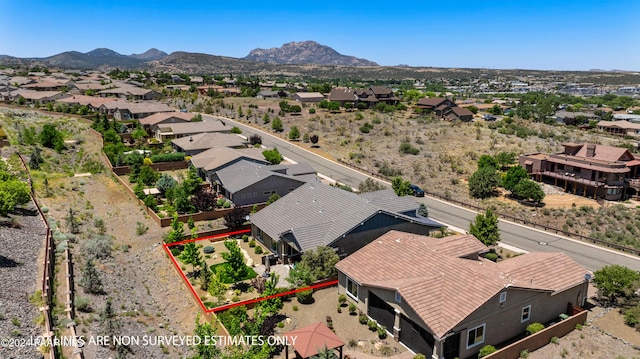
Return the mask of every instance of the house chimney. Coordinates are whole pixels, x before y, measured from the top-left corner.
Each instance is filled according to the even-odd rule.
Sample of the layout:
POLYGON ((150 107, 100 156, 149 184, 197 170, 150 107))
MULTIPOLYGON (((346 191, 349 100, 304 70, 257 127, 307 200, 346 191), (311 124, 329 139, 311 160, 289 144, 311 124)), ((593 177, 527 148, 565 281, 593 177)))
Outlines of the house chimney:
POLYGON ((193 140, 192 136, 191 135, 189 141, 192 142, 193 140))
POLYGON ((595 144, 588 144, 587 147, 586 153, 586 157, 593 157, 595 156, 595 152, 596 146, 595 144))

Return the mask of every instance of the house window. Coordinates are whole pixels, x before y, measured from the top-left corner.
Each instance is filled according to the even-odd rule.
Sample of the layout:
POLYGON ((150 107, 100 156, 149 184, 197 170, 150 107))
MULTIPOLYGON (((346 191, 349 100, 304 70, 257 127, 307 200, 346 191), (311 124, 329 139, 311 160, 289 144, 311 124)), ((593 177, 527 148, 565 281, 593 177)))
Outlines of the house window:
POLYGON ((397 290, 395 293, 395 300, 397 303, 401 303, 401 299, 402 299, 400 294, 397 290))
POLYGON ((345 293, 354 299, 354 300, 358 301, 358 295, 359 285, 348 277, 346 279, 346 287, 347 293, 345 293))
POLYGON ((530 320, 531 309, 531 305, 529 305, 527 306, 522 308, 521 319, 521 323, 525 322, 530 320))
POLYGON ((499 303, 500 301, 500 303, 504 303, 506 301, 507 293, 508 292, 504 291, 500 293, 499 303))
POLYGON ((481 325, 473 328, 467 331, 467 349, 474 347, 483 343, 484 343, 485 335, 485 329, 486 324, 481 325))

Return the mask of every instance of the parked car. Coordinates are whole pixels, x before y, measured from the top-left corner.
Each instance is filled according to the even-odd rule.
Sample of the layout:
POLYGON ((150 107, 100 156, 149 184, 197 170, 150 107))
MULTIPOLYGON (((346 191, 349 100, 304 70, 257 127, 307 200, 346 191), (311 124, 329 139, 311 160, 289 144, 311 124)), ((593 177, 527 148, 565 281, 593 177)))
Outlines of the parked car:
POLYGON ((496 117, 490 114, 485 114, 483 117, 484 120, 489 121, 495 121, 496 119, 496 117))
POLYGON ((425 192, 419 187, 415 185, 411 184, 410 187, 411 190, 414 196, 419 197, 423 197, 425 196, 425 192))

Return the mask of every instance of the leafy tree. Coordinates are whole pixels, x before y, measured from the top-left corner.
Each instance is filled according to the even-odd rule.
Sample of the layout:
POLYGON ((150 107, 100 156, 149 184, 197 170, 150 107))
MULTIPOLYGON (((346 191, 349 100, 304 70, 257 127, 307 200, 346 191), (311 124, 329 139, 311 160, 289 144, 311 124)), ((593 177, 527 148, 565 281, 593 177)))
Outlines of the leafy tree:
POLYGON ((198 170, 194 166, 190 166, 187 173, 187 177, 182 181, 182 185, 186 191, 189 195, 194 193, 196 189, 198 189, 201 182, 202 182, 202 178, 198 174, 198 170))
POLYGON ((515 186, 512 192, 517 198, 526 200, 530 199, 537 203, 543 200, 545 196, 545 194, 541 186, 536 182, 532 180, 528 179, 523 179, 515 186))
POLYGON ((276 132, 281 132, 284 130, 282 122, 279 117, 277 117, 273 120, 271 128, 276 132))
POLYGON ((235 134, 241 134, 242 132, 242 130, 236 126, 235 126, 231 128, 230 133, 235 134))
POLYGON ((245 208, 238 207, 234 207, 231 211, 224 215, 224 225, 231 229, 239 228, 246 221, 247 211, 245 208))
POLYGON ((494 167, 489 166, 480 168, 470 176, 468 181, 470 193, 473 197, 478 198, 485 198, 491 196, 497 188, 499 181, 499 176, 494 167))
POLYGON ((60 153, 64 148, 64 142, 62 133, 58 131, 54 125, 50 124, 45 124, 42 129, 39 136, 40 143, 45 147, 54 149, 60 153))
MULTIPOLYGON (((257 311, 256 316, 261 315, 263 318, 269 315, 276 315, 283 308, 282 297, 276 297, 261 301, 259 304, 259 311, 257 311)), ((278 293, 277 285, 279 281, 279 275, 271 272, 269 279, 265 283, 265 289, 262 294, 262 298, 274 295, 278 293)))
POLYGON ((310 271, 311 277, 318 280, 335 277, 337 275, 337 271, 335 265, 340 259, 338 255, 333 248, 324 246, 319 246, 315 250, 305 251, 302 256, 299 265, 306 266, 310 271))
POLYGON ((192 119, 191 117, 191 122, 202 122, 203 120, 203 119, 202 115, 198 113, 199 114, 196 114, 192 119))
POLYGON ((247 268, 244 262, 244 257, 239 246, 236 241, 232 240, 228 240, 224 242, 224 243, 227 248, 230 251, 222 253, 222 257, 226 260, 230 267, 230 271, 225 273, 235 281, 237 281, 241 278, 245 277, 247 270, 247 268))
POLYGON ((262 118, 264 124, 268 124, 271 120, 268 114, 266 113, 265 113, 262 118))
POLYGON ((514 163, 515 163, 515 153, 511 152, 506 152, 505 151, 498 153, 495 157, 495 158, 497 162, 500 166, 503 169, 514 163))
POLYGON ((257 145, 261 145, 262 143, 262 139, 260 135, 254 134, 255 135, 251 135, 249 139, 251 145, 253 146, 257 145))
POLYGON ((495 104, 490 110, 489 108, 489 112, 494 115, 502 115, 503 111, 501 106, 499 104, 495 104))
POLYGON ((184 248, 179 257, 179 258, 183 263, 192 265, 193 272, 195 272, 195 267, 201 263, 202 259, 201 254, 198 248, 194 242, 190 242, 185 244, 184 248))
POLYGON ((619 297, 627 298, 631 297, 640 286, 640 272, 630 269, 630 268, 618 265, 608 265, 594 272, 594 284, 598 289, 600 294, 605 297, 609 297, 610 300, 615 303, 619 297))
POLYGON ((180 213, 190 213, 194 211, 194 207, 190 198, 190 195, 187 188, 184 184, 179 186, 173 191, 173 204, 176 210, 180 213))
POLYGON ((358 190, 363 193, 368 192, 372 192, 385 189, 386 187, 379 182, 375 180, 370 177, 368 177, 365 181, 360 183, 358 186, 358 190))
POLYGON ((485 154, 480 157, 477 162, 478 169, 489 167, 496 169, 500 166, 498 166, 498 162, 493 156, 487 155, 485 154))
POLYGON ((122 143, 122 139, 114 129, 110 128, 103 134, 103 139, 105 143, 111 143, 115 144, 122 143))
POLYGON ((215 209, 217 205, 217 200, 215 192, 209 189, 204 189, 202 188, 196 192, 191 198, 191 205, 196 209, 194 210, 203 212, 210 211, 215 209))
POLYGON ((266 205, 269 205, 273 203, 282 197, 276 193, 275 193, 271 195, 266 203, 266 205))
POLYGON ((528 178, 528 174, 525 168, 518 165, 508 169, 508 170, 504 176, 502 182, 502 186, 506 189, 513 192, 516 185, 522 180, 528 178))
POLYGON ((411 183, 409 181, 405 180, 398 176, 398 177, 393 178, 392 183, 392 189, 393 189, 397 196, 402 196, 409 195, 413 192, 412 191, 410 187, 411 183))
POLYGON ((283 161, 283 157, 279 152, 277 148, 275 148, 271 150, 266 150, 262 152, 262 153, 267 161, 274 165, 278 164, 283 161))
POLYGON ((289 271, 289 275, 287 281, 295 288, 311 285, 316 279, 312 274, 311 269, 305 265, 304 266, 301 262, 289 271))
POLYGON ((288 136, 290 140, 298 140, 300 137, 300 132, 297 126, 292 126, 288 136))
POLYGON ((166 234, 164 239, 165 243, 169 244, 181 241, 184 239, 184 224, 178 220, 178 214, 174 213, 173 219, 171 223, 171 227, 170 231, 166 234))
POLYGON ((101 294, 103 291, 103 286, 98 272, 94 264, 92 259, 87 259, 84 267, 82 271, 82 277, 79 284, 82 287, 89 293, 97 294, 101 294))
MULTIPOLYGON (((11 178, 11 176, 6 176, 6 171, 4 176, 10 178, 7 180, 0 180, 0 215, 6 216, 9 212, 13 211, 16 206, 29 202, 30 198, 30 190, 27 184, 17 179, 11 178)), ((0 171, 0 179, 3 175, 0 171)))
POLYGON ((137 182, 149 186, 155 185, 157 181, 159 176, 159 173, 155 170, 149 166, 144 165, 140 167, 140 170, 137 177, 137 182))
POLYGON ((478 112, 478 108, 476 106, 472 105, 468 107, 469 111, 470 111, 474 114, 477 114, 478 112))
POLYGON ((500 232, 498 226, 498 218, 490 207, 483 213, 485 214, 479 213, 470 225, 470 229, 469 233, 473 235, 486 245, 489 246, 495 245, 500 239, 500 232))
MULTIPOLYGON (((194 359, 216 359, 221 357, 221 352, 220 347, 216 346, 203 340, 198 342, 193 349, 195 353, 194 359)), ((211 338, 217 335, 217 331, 215 327, 205 320, 202 324, 200 321, 200 315, 198 314, 196 318, 194 336, 201 338, 211 338)))

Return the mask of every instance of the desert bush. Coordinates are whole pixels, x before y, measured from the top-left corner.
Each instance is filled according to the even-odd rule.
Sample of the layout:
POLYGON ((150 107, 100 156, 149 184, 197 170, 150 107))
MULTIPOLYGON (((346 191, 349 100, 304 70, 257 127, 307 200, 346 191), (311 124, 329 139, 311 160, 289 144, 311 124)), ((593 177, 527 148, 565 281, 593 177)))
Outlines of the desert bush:
POLYGON ((535 323, 529 324, 526 328, 527 333, 530 335, 538 332, 544 329, 546 327, 542 324, 537 322, 535 323))
POLYGON ((351 315, 355 315, 357 308, 357 307, 354 303, 350 303, 348 307, 349 312, 351 315))
POLYGON ((95 236, 85 241, 82 246, 82 251, 85 256, 92 259, 100 259, 105 258, 110 256, 111 254, 113 244, 113 240, 111 236, 105 235, 96 234, 95 236))
POLYGON ((387 336, 387 332, 385 327, 383 326, 378 326, 377 331, 377 332, 379 339, 385 339, 387 336))
POLYGON ((249 242, 249 247, 252 248, 256 247, 256 243, 255 239, 251 239, 249 242))
POLYGON ((490 345, 484 345, 486 346, 482 347, 478 354, 478 358, 482 358, 490 354, 495 352, 497 350, 494 346, 490 345))
POLYGON ((74 305, 76 309, 82 312, 90 312, 92 311, 91 304, 91 299, 87 297, 79 296, 77 297, 76 297, 74 301, 74 305))
POLYGON ((305 290, 307 291, 296 292, 296 297, 299 303, 302 304, 311 304, 313 301, 313 290, 305 290))
POLYGON ((257 254, 262 254, 263 252, 262 247, 260 246, 256 246, 254 250, 254 253, 257 254))
POLYGON ((338 301, 340 305, 341 305, 345 304, 347 300, 347 296, 344 294, 340 294, 338 297, 338 301))
POLYGON ((243 243, 244 241, 245 243, 249 241, 249 236, 245 234, 242 236, 243 243))
POLYGON ((364 313, 360 312, 358 318, 360 324, 364 324, 363 325, 368 323, 368 319, 367 317, 364 313))

